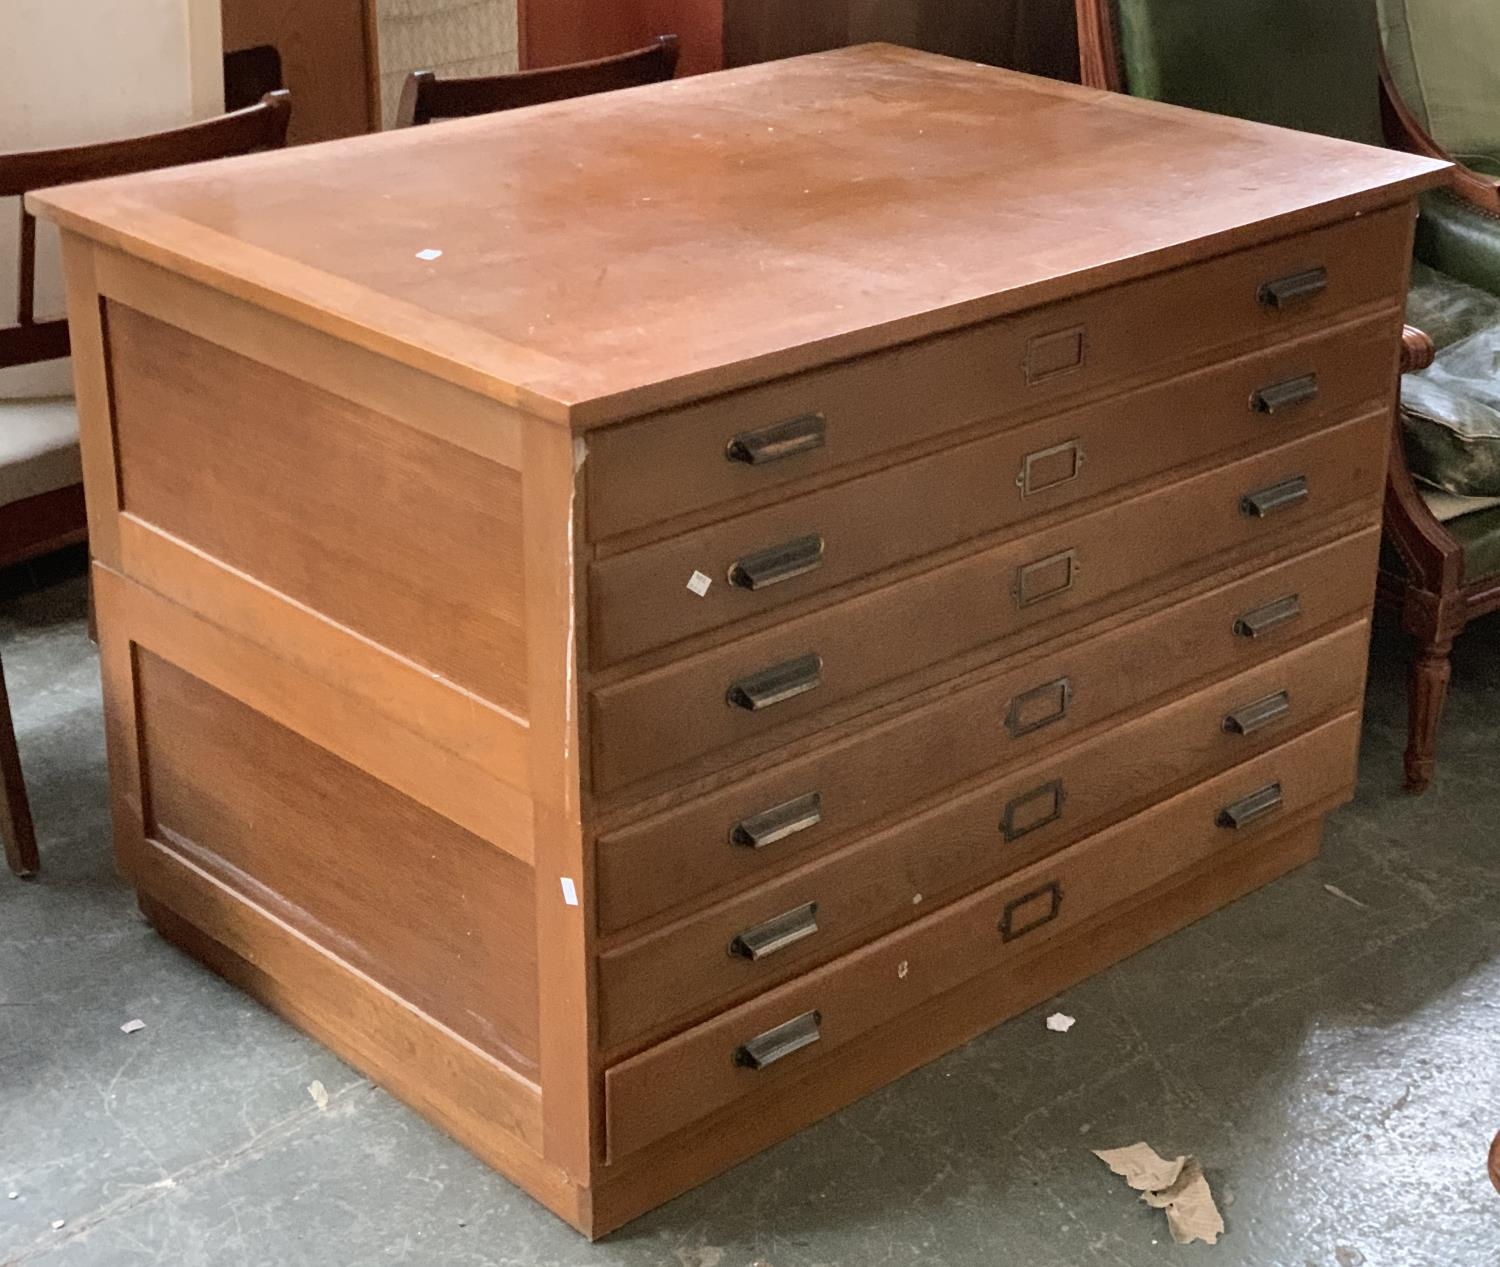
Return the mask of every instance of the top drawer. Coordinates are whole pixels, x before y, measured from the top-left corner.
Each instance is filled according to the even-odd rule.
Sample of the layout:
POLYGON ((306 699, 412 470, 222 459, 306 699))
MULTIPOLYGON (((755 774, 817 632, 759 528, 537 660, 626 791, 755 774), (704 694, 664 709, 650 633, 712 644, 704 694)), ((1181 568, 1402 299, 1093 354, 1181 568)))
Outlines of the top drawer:
POLYGON ((1167 367, 1231 344, 1275 340, 1292 327, 1378 303, 1396 304, 1406 285, 1411 214, 1404 206, 978 326, 756 387, 599 432, 590 439, 587 487, 588 536, 595 540, 761 494, 965 425, 1029 410, 1167 367))

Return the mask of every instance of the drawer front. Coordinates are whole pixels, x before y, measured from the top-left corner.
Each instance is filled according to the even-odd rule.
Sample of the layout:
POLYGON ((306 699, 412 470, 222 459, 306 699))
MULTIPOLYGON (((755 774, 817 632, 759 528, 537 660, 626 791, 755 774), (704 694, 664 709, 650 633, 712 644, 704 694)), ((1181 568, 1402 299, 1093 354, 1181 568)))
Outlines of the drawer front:
POLYGON ((885 722, 601 836, 597 849, 597 902, 601 932, 611 934, 722 890, 758 884, 846 836, 901 813, 941 789, 1017 763, 1110 718, 1136 709, 1191 682, 1229 675, 1279 654, 1316 631, 1363 617, 1370 610, 1379 528, 1372 529, 1236 581, 1084 642, 1060 649, 953 691, 942 690, 885 722), (1235 633, 1239 618, 1296 595, 1298 615, 1254 638, 1235 633))
POLYGON ((1158 594, 1227 550, 1267 548, 1294 538, 1319 517, 1363 507, 1378 516, 1390 422, 1383 411, 1029 535, 668 666, 591 692, 593 787, 602 792, 776 728, 886 682, 1051 622, 1044 635, 1127 603, 1130 592, 1149 585, 1158 594))
POLYGON ((1026 866, 1072 842, 1163 798, 1174 790, 1236 764, 1316 724, 1359 708, 1369 627, 1362 621, 1256 668, 965 791, 840 851, 600 956, 601 1043, 608 1049, 761 991, 917 915, 922 909, 1026 866))
POLYGON ((1069 847, 908 926, 747 1002, 605 1071, 607 1145, 612 1162, 766 1085, 843 1058, 864 1033, 1000 964, 1043 952, 1050 941, 1143 894, 1220 852, 1252 849, 1303 814, 1322 809, 1351 795, 1360 719, 1353 712, 1270 751, 1145 812, 1069 847))
POLYGON ((1221 452, 1295 438, 1382 397, 1391 381, 1396 350, 1390 319, 1382 317, 1282 346, 1005 432, 597 562, 590 568, 590 651, 595 668, 716 628, 725 628, 841 584, 1145 480, 1173 466, 1190 466, 1221 452), (703 594, 687 585, 696 572, 713 581, 703 594))
POLYGON ((707 509, 768 496, 773 490, 964 426, 1031 411, 1118 383, 1170 372, 1173 366, 1235 344, 1267 343, 1372 303, 1391 307, 1392 340, 1406 283, 1412 215, 1402 207, 942 336, 598 432, 590 438, 587 487, 588 534, 596 540, 707 509), (1281 287, 1276 301, 1268 288, 1301 277, 1309 285, 1281 287))

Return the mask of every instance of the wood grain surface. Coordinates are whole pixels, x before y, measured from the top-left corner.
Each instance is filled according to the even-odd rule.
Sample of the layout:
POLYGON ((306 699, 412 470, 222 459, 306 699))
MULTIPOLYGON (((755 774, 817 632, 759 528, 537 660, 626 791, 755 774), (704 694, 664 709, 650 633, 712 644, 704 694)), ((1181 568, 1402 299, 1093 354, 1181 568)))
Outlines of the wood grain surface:
POLYGON ((121 305, 107 308, 114 368, 112 383, 122 511, 503 707, 525 714, 526 679, 520 539, 521 483, 517 472, 420 432, 121 305), (444 496, 432 498, 430 480, 441 471, 444 496))
POLYGON ((140 718, 145 834, 157 847, 177 853, 525 1076, 535 1076, 538 1064, 535 940, 531 870, 485 842, 149 652, 137 652, 135 681, 140 718))

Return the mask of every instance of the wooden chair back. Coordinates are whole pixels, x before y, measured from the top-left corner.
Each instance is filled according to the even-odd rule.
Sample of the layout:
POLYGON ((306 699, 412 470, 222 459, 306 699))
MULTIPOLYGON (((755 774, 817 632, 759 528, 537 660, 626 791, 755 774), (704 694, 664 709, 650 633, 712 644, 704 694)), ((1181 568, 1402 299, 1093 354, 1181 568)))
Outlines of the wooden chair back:
POLYGON ((440 80, 432 71, 415 71, 408 77, 396 117, 396 127, 422 125, 439 120, 479 115, 670 80, 674 76, 679 58, 679 41, 675 35, 662 35, 650 46, 604 59, 497 76, 440 80))
POLYGON ((223 59, 226 112, 233 112, 252 107, 269 95, 286 88, 282 59, 279 50, 273 45, 262 44, 226 52, 223 59))
MULTIPOLYGON (((23 198, 32 190, 227 157, 283 146, 291 111, 290 95, 277 91, 247 109, 172 130, 121 140, 67 148, 0 153, 0 198, 23 198)), ((67 320, 35 321, 36 255, 36 222, 21 206, 18 292, 15 325, 0 327, 0 369, 62 358, 69 354, 67 320)))

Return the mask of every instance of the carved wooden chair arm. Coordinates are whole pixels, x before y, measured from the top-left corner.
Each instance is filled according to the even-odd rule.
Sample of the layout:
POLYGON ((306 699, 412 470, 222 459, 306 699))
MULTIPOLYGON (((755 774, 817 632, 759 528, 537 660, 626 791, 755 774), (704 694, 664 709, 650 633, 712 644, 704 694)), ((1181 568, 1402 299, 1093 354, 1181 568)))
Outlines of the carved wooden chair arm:
POLYGON ((1404 325, 1402 335, 1401 372, 1404 373, 1426 369, 1433 363, 1436 351, 1434 342, 1431 337, 1421 330, 1411 325, 1404 325))
MULTIPOLYGON (((1413 478, 1406 456, 1400 407, 1393 411, 1390 457, 1385 506, 1386 539, 1405 562, 1412 582, 1405 599, 1410 602, 1452 591, 1462 580, 1462 548, 1427 506, 1413 478)), ((1407 324, 1402 333, 1401 368, 1403 373, 1426 368, 1435 357, 1435 343, 1425 332, 1407 324)))

